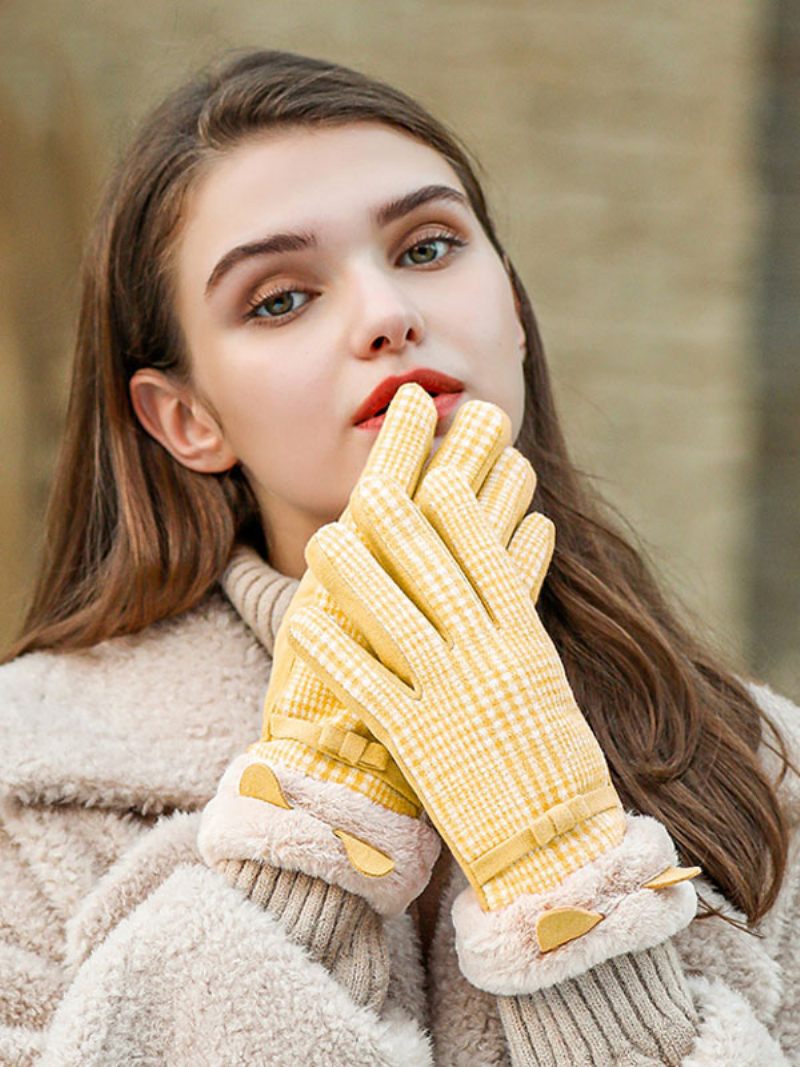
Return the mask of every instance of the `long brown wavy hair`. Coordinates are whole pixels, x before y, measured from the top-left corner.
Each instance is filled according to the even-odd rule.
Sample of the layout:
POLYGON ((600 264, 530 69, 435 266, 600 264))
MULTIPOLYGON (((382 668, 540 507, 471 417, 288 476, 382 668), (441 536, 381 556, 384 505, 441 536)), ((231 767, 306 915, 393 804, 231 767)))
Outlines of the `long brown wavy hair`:
POLYGON ((523 285, 500 244, 468 152, 453 134, 402 92, 334 63, 276 51, 252 51, 226 58, 174 92, 147 119, 109 183, 85 257, 73 376, 65 429, 48 506, 44 558, 22 633, 4 659, 35 650, 75 651, 189 610, 214 589, 238 539, 248 541, 266 555, 256 501, 239 467, 221 474, 200 474, 185 468, 141 428, 132 408, 127 385, 137 368, 156 367, 189 382, 191 367, 173 314, 170 256, 186 196, 201 170, 249 136, 267 129, 377 121, 406 132, 440 153, 454 169, 486 234, 506 264, 527 336, 525 413, 517 444, 539 476, 533 507, 551 517, 559 534, 538 606, 542 619, 558 650, 577 699, 607 756, 612 775, 626 808, 658 817, 670 831, 685 863, 699 864, 718 889, 754 923, 772 906, 786 866, 788 829, 773 786, 756 753, 761 741, 780 757, 783 775, 788 764, 785 745, 722 654, 691 633, 662 595, 641 547, 634 547, 610 516, 610 508, 571 461, 560 427, 537 324, 523 285))

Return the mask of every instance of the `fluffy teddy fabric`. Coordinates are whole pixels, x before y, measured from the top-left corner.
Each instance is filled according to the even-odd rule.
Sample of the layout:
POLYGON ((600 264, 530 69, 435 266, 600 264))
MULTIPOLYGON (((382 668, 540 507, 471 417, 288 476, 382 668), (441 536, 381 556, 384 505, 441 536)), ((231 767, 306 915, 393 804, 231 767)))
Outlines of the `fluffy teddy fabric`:
MULTIPOLYGON (((390 962, 388 991, 380 1010, 358 1006, 301 944, 292 944, 280 922, 203 863, 194 841, 202 809, 213 796, 223 771, 259 733, 263 695, 270 668, 267 644, 223 595, 215 594, 190 613, 80 654, 32 653, 0 669, 0 1063, 126 1067, 133 1063, 179 1067, 274 1064, 504 1067, 523 1062, 531 1049, 515 1047, 498 1014, 496 998, 467 981, 458 964, 449 906, 466 885, 456 867, 441 902, 432 946, 425 965, 410 912, 383 921, 390 962)), ((796 938, 800 892, 800 780, 789 773, 779 787, 794 833, 789 868, 777 902, 754 935, 713 918, 693 921, 670 939, 696 1011, 695 1033, 681 1067, 789 1067, 800 1063, 800 959, 796 938)), ((765 686, 753 686, 753 694, 788 739, 795 762, 800 755, 800 709, 765 686)), ((281 621, 265 590, 249 585, 251 620, 281 621)), ((521 1011, 537 1011, 534 993, 519 997, 521 1011)), ((716 904, 712 888, 702 878, 691 884, 716 904)), ((772 774, 775 759, 765 746, 762 761, 772 774)), ((630 998, 614 1008, 627 1013, 638 1010, 630 998)), ((286 583, 274 583, 285 600, 286 583)))
POLYGON ((356 1005, 326 971, 286 938, 278 923, 215 873, 199 865, 180 865, 148 899, 122 920, 94 952, 91 966, 82 968, 72 983, 53 1022, 42 1067, 84 1067, 116 1064, 157 1063, 224 1065, 268 1062, 276 1067, 328 1067, 335 1065, 405 1067, 409 1064, 432 1064, 427 1041, 410 1019, 396 1012, 382 1018, 356 1005))

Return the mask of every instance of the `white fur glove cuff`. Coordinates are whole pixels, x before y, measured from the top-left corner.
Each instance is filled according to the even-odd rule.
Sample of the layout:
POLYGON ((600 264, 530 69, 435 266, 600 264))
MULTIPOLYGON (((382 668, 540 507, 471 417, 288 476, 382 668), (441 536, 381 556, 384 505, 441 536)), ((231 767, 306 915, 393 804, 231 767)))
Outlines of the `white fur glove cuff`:
POLYGON ((472 984, 494 995, 525 995, 575 977, 606 960, 629 952, 639 952, 664 942, 690 923, 696 912, 697 896, 690 880, 700 869, 677 867, 676 849, 666 829, 655 818, 627 815, 625 836, 619 845, 573 873, 563 883, 546 893, 524 895, 501 911, 483 912, 472 889, 466 887, 455 900, 452 912, 461 971, 472 984), (571 930, 568 938, 559 933, 566 922, 571 930))
POLYGON ((282 802, 281 806, 239 792, 244 770, 267 765, 245 752, 230 764, 219 784, 217 793, 203 811, 197 845, 204 862, 214 868, 226 860, 258 860, 283 869, 300 871, 365 898, 377 913, 386 917, 402 913, 427 885, 442 843, 425 814, 418 819, 392 812, 342 785, 317 780, 277 764, 268 768, 278 781, 282 802), (342 835, 351 840, 365 841, 392 859, 391 871, 377 876, 363 873, 354 867, 342 835))

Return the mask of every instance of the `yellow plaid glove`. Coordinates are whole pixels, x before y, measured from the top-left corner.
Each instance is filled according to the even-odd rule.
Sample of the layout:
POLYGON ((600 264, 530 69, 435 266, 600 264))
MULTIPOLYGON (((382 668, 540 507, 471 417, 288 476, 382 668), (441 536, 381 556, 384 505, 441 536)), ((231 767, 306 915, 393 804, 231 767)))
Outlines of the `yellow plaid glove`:
MULTIPOLYGON (((340 784, 401 815, 419 816, 423 808, 386 746, 372 736, 354 705, 342 702, 287 642, 288 626, 297 613, 311 606, 328 614, 354 643, 366 643, 312 571, 305 572, 277 635, 272 671, 264 705, 262 738, 248 748, 249 754, 268 765, 287 767, 315 779, 340 784)), ((455 465, 460 470, 496 541, 504 548, 531 499, 536 482, 532 471, 521 455, 510 447, 510 421, 497 406, 474 400, 463 405, 424 475, 422 470, 431 450, 438 416, 430 396, 417 384, 402 385, 393 399, 362 476, 392 479, 403 493, 414 494, 422 478, 441 465, 455 465)), ((284 804, 273 780, 260 763, 245 769, 238 788, 241 795, 284 804)), ((357 540, 357 528, 347 508, 338 522, 357 540)))
POLYGON ((483 910, 501 909, 525 893, 542 893, 623 840, 626 819, 603 753, 575 701, 559 656, 536 612, 534 602, 550 561, 554 542, 554 524, 536 512, 521 521, 507 552, 494 532, 461 469, 442 463, 429 473, 413 501, 399 483, 381 474, 364 474, 348 505, 358 533, 342 521, 318 529, 306 547, 306 561, 337 607, 336 613, 308 604, 295 612, 288 626, 289 641, 358 721, 364 721, 392 756, 471 883, 483 910), (349 623, 348 632, 340 624, 343 612, 349 623), (365 640, 353 639, 353 626, 365 640))

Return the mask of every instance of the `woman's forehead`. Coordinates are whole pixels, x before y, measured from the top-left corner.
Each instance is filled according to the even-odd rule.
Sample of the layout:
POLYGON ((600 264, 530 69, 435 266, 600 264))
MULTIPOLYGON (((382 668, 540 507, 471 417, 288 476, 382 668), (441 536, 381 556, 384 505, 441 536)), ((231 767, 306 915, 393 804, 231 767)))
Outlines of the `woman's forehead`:
POLYGON ((311 128, 295 127, 255 134, 228 151, 209 168, 196 189, 193 199, 201 205, 216 207, 220 201, 232 206, 232 197, 265 202, 270 199, 275 209, 286 211, 302 206, 321 213, 334 204, 371 209, 376 196, 397 196, 409 191, 412 185, 446 183, 464 191, 459 178, 450 163, 433 148, 402 131, 382 124, 362 122, 333 127, 311 128))

